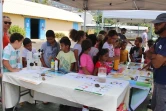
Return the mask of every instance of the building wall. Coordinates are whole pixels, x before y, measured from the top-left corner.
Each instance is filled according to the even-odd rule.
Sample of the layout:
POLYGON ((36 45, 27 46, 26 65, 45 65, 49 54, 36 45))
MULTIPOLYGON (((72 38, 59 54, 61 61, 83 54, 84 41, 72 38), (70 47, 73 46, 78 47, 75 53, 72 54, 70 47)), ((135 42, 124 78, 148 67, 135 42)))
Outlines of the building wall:
MULTIPOLYGON (((55 33, 64 33, 67 37, 69 33, 69 32, 73 27, 73 22, 67 21, 58 20, 50 19, 46 19, 46 30, 47 30, 51 29, 55 31, 55 33)), ((81 25, 79 22, 79 31, 81 29, 81 25)))
MULTIPOLYGON (((45 22, 46 20, 45 24, 46 23, 45 31, 50 30, 50 29, 55 31, 55 33, 58 32, 56 33, 60 32, 58 33, 64 33, 67 37, 69 33, 69 32, 73 27, 73 22, 69 21, 60 20, 52 19, 47 19, 46 17, 45 22)), ((13 14, 4 13, 5 16, 9 16, 11 18, 12 24, 13 25, 17 25, 21 27, 22 28, 24 28, 24 18, 36 18, 38 17, 26 16, 25 16, 13 14)), ((77 30, 81 30, 81 23, 78 23, 78 24, 79 29, 77 30)), ((39 17, 38 19, 40 19, 39 17)), ((43 17, 42 19, 44 19, 43 17)))

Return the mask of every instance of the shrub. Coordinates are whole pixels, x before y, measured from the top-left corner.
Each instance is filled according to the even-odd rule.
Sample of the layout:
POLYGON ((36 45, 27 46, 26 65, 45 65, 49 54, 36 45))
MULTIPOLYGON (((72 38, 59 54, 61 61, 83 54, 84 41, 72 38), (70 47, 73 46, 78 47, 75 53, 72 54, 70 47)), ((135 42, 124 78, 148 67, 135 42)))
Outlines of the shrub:
POLYGON ((19 33, 23 35, 24 37, 26 33, 24 29, 16 25, 14 25, 10 27, 9 32, 11 34, 15 33, 19 33))
POLYGON ((65 34, 63 33, 55 33, 55 37, 59 39, 65 36, 65 34))

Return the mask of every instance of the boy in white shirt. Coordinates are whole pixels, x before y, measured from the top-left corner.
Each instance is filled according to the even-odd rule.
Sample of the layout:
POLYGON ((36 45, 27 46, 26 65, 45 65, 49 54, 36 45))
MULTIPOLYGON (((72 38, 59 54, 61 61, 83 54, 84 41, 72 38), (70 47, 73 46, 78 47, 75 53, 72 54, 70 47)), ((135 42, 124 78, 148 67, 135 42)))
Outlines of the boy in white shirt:
POLYGON ((32 43, 30 39, 29 38, 25 38, 23 41, 24 50, 23 48, 22 53, 22 61, 23 67, 26 67, 27 65, 27 59, 26 61, 27 54, 28 52, 32 52, 32 54, 36 53, 36 49, 32 48, 32 43))

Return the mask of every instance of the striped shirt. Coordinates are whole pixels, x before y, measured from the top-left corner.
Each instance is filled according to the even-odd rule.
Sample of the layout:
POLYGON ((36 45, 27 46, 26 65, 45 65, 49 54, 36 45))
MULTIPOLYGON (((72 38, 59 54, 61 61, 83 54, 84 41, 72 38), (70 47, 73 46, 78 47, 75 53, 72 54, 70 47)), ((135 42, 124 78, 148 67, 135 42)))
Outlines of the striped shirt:
MULTIPOLYGON (((12 45, 10 43, 4 48, 3 53, 3 60, 8 60, 10 65, 11 65, 12 68, 17 68, 17 62, 19 61, 17 61, 19 57, 19 51, 14 49, 12 45)), ((11 72, 5 67, 3 67, 3 71, 6 72, 11 72)))

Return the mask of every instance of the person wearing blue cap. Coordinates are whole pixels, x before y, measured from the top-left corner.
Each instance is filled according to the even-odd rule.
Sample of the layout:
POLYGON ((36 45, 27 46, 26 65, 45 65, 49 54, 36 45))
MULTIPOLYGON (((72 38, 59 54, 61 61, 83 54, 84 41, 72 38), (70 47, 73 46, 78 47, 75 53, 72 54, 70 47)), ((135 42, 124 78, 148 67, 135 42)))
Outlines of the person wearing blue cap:
POLYGON ((156 19, 153 21, 152 22, 154 25, 154 29, 156 34, 160 36, 159 37, 155 44, 150 49, 147 56, 151 59, 151 63, 154 69, 153 73, 154 75, 154 86, 152 98, 152 110, 155 111, 166 111, 166 13, 161 13, 163 14, 158 15, 156 19))

